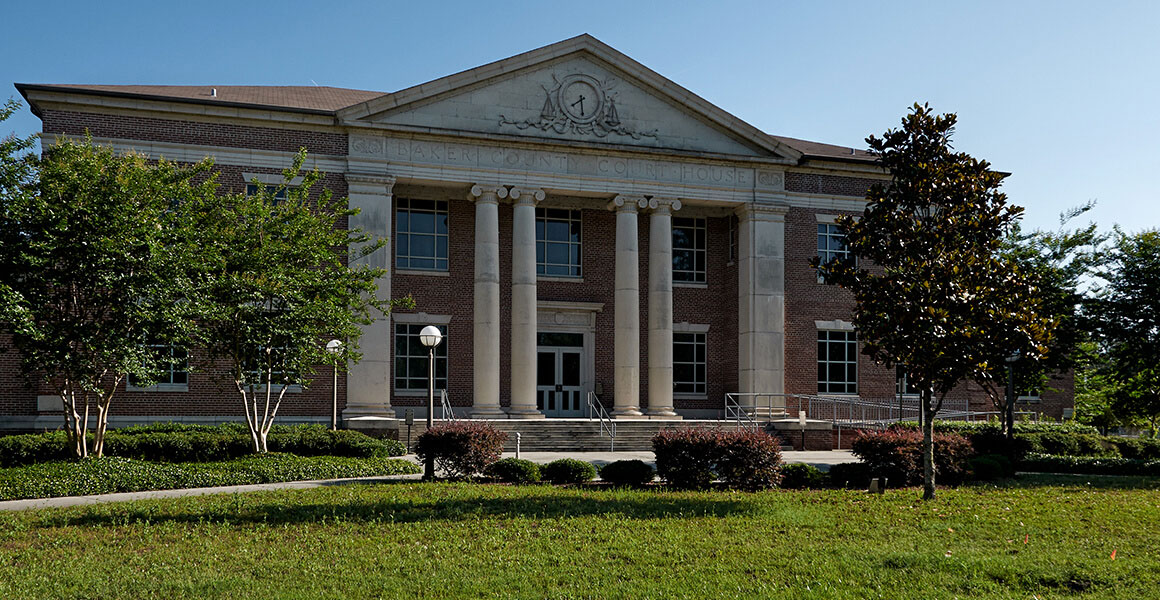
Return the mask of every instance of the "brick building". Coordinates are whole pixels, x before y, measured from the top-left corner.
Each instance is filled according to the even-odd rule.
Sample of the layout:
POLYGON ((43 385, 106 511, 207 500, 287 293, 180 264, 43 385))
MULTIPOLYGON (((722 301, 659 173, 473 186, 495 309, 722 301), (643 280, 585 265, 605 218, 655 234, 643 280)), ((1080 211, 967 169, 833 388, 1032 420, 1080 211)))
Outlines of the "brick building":
MULTIPOLYGON (((591 37, 585 35, 393 93, 319 87, 16 85, 43 123, 45 142, 89 132, 98 143, 183 162, 214 156, 224 187, 241 191, 252 179, 274 184, 300 146, 309 149, 309 165, 327 173, 324 185, 363 210, 351 223, 391 241, 376 260, 391 271, 379 284, 384 293, 413 296, 417 307, 368 326, 361 344, 366 357, 338 382, 343 418, 386 417, 425 403, 426 355, 416 335, 428 323, 441 327, 447 337, 437 357, 438 383, 456 408, 486 418, 587 417, 592 393, 616 416, 720 418, 729 392, 743 405, 791 415, 805 396, 892 400, 899 389, 894 375, 857 353, 858 341, 848 320, 853 304, 848 292, 819 283, 809 258, 843 251, 832 222, 837 215, 860 212, 866 187, 885 177, 864 151, 766 134, 591 37)), ((236 392, 208 371, 187 372, 179 366, 162 385, 120 392, 113 405, 113 425, 162 418, 208 421, 239 419, 236 392)), ((0 358, 0 410, 8 428, 59 427, 59 398, 24 385, 9 354, 0 358)), ((291 421, 328 420, 332 389, 329 369, 321 369, 313 385, 290 393, 279 417, 291 421)), ((1027 399, 1026 409, 1060 417, 1071 404, 1070 379, 1061 379, 1055 389, 1027 399)), ((976 411, 992 410, 980 390, 965 386, 949 402, 976 411)))

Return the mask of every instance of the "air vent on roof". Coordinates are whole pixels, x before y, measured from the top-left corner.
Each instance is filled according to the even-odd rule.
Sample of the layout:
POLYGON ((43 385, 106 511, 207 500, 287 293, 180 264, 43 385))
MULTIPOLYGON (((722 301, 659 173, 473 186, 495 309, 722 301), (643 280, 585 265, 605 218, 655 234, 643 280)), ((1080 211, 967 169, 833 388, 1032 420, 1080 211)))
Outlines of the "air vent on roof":
POLYGON ((211 92, 210 96, 213 97, 217 97, 217 89, 215 88, 211 88, 211 92))

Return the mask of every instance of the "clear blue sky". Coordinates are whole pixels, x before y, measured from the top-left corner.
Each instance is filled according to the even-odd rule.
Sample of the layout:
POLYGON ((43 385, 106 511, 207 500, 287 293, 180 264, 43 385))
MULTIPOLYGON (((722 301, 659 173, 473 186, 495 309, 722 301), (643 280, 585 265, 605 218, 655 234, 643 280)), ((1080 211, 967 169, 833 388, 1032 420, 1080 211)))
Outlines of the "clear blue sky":
MULTIPOLYGON (((1099 202, 1092 218, 1106 229, 1116 222, 1131 230, 1160 227, 1160 2, 717 2, 341 2, 136 2, 45 2, 14 2, 0 10, 0 81, 14 97, 13 82, 43 83, 327 85, 390 92, 587 32, 768 133, 861 147, 866 136, 896 126, 912 101, 929 101, 937 111, 959 113, 956 146, 1013 174, 1004 186, 1013 201, 1026 207, 1029 226, 1054 228, 1059 211, 1093 199, 1099 202)), ((0 128, 0 134, 38 132, 40 122, 26 110, 0 128)))

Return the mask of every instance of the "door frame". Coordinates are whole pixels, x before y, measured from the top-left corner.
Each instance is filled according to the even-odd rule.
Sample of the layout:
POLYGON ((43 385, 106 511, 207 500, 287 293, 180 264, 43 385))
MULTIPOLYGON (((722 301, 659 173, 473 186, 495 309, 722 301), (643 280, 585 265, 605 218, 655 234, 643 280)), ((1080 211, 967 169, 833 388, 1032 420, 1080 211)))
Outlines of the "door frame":
POLYGON ((538 333, 578 333, 583 335, 583 346, 581 350, 581 384, 583 408, 582 413, 584 417, 591 417, 587 401, 589 393, 594 392, 596 379, 595 368, 595 338, 597 314, 602 311, 604 304, 595 302, 539 301, 537 305, 537 352, 539 348, 538 333))

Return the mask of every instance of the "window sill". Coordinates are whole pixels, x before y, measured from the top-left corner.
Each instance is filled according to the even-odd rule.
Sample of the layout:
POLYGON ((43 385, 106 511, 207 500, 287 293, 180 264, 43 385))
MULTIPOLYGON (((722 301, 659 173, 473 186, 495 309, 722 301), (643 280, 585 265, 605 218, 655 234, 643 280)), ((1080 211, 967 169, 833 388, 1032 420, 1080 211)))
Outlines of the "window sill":
POLYGON ((701 282, 678 282, 674 281, 672 285, 675 288, 683 288, 704 289, 708 289, 708 284, 701 282))
POLYGON ((126 385, 126 392, 188 392, 188 384, 157 384, 152 386, 142 387, 126 385))
POLYGON ((674 399, 687 400, 708 400, 708 394, 688 393, 674 393, 673 396, 674 399))
MULTIPOLYGON (((299 384, 283 385, 279 384, 271 385, 271 394, 279 394, 284 386, 286 389, 286 393, 299 393, 303 392, 303 387, 299 384)), ((264 384, 248 386, 248 391, 253 394, 264 394, 266 389, 264 384)))
MULTIPOLYGON (((425 390, 415 390, 412 389, 408 390, 394 390, 392 396, 404 398, 426 398, 429 393, 425 390)), ((436 399, 440 396, 440 389, 436 387, 435 394, 436 399)))
POLYGON ((406 275, 431 276, 442 277, 449 277, 450 275, 449 271, 437 270, 427 270, 405 269, 396 269, 390 274, 406 275))
POLYGON ((583 277, 574 277, 552 276, 545 276, 539 275, 537 277, 537 281, 553 282, 574 283, 583 284, 584 280, 583 277))

